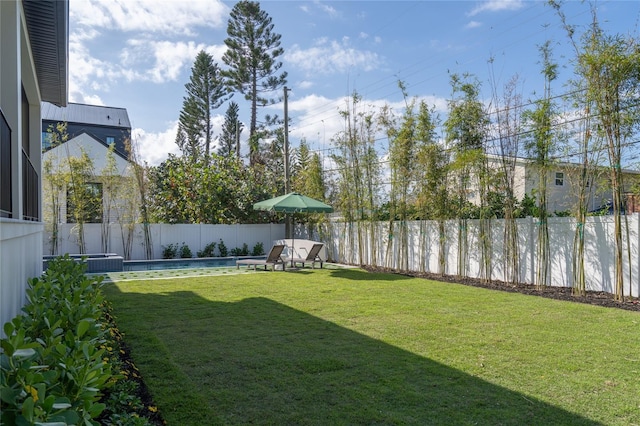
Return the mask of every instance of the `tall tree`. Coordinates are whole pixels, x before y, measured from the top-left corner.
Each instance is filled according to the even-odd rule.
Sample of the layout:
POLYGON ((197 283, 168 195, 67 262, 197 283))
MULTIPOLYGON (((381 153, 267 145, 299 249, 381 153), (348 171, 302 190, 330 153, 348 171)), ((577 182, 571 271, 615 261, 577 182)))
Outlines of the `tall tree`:
MULTIPOLYGON (((48 202, 43 210, 46 227, 51 230, 50 250, 50 254, 54 255, 58 254, 59 239, 59 225, 61 222, 61 209, 63 201, 63 191, 68 186, 70 177, 66 170, 66 163, 50 152, 46 159, 45 158, 42 165, 43 181, 43 199, 47 198, 48 202)), ((68 140, 67 122, 60 122, 55 125, 50 125, 47 131, 47 136, 51 144, 51 148, 58 146, 68 140)))
MULTIPOLYGON (((625 244, 623 240, 623 184, 622 161, 624 152, 640 126, 640 112, 638 108, 638 100, 640 96, 640 42, 637 37, 606 34, 600 25, 596 12, 596 8, 592 5, 592 22, 583 36, 582 44, 577 53, 579 75, 585 80, 586 89, 585 96, 592 104, 596 130, 606 145, 609 162, 609 177, 612 187, 612 196, 614 223, 615 253, 615 300, 624 300, 624 258, 625 244)), ((630 267, 630 251, 627 245, 627 261, 630 267)), ((559 9, 557 3, 552 4, 559 9)))
POLYGON ((209 157, 213 133, 212 124, 212 111, 218 108, 227 98, 229 91, 220 71, 212 56, 204 51, 200 51, 197 55, 191 70, 192 72, 189 82, 185 84, 186 95, 183 100, 183 106, 180 114, 178 132, 175 143, 181 148, 182 152, 194 161, 204 152, 205 160, 209 157))
MULTIPOLYGON (((453 91, 453 99, 449 101, 449 115, 444 124, 446 140, 451 147, 453 152, 452 170, 457 177, 456 206, 459 221, 458 242, 458 275, 466 277, 468 255, 467 220, 470 216, 468 207, 469 205, 468 194, 473 173, 478 180, 478 188, 480 192, 480 205, 486 205, 486 164, 484 145, 487 136, 488 118, 483 105, 479 99, 480 84, 475 77, 466 74, 461 76, 455 74, 450 77, 453 91)), ((489 235, 481 221, 481 234, 480 238, 482 246, 483 262, 490 262, 491 258, 488 245, 491 241, 484 237, 489 235)), ((491 266, 483 263, 484 273, 489 272, 491 266)))
MULTIPOLYGON (((408 226, 407 222, 410 218, 410 211, 413 204, 411 197, 415 185, 417 168, 416 161, 416 156, 419 144, 417 137, 417 119, 415 109, 415 99, 409 100, 403 81, 399 83, 405 102, 405 110, 401 117, 397 118, 391 109, 387 106, 383 107, 380 116, 381 126, 386 133, 389 144, 389 162, 391 177, 391 187, 389 199, 389 235, 394 235, 394 226, 398 225, 397 246, 398 259, 397 267, 402 270, 408 270, 409 259, 408 226)), ((391 244, 389 244, 387 253, 390 253, 391 244)))
MULTIPOLYGON (((417 206, 421 221, 421 227, 425 226, 425 220, 429 219, 437 221, 438 233, 438 273, 444 275, 446 271, 446 235, 445 220, 450 218, 450 199, 447 185, 448 179, 449 157, 443 146, 439 143, 435 130, 439 122, 433 108, 429 108, 426 103, 420 102, 417 126, 417 136, 421 142, 417 150, 416 162, 417 170, 417 206)), ((426 270, 425 265, 421 263, 422 271, 426 270)), ((422 256, 425 260, 427 256, 422 256)))
MULTIPOLYGON (((368 254, 368 244, 365 244, 363 227, 368 216, 373 220, 368 221, 371 226, 369 235, 372 241, 376 241, 375 221, 381 182, 380 163, 375 148, 376 120, 374 114, 363 109, 361 96, 355 92, 347 101, 346 108, 340 112, 344 120, 344 130, 338 133, 332 141, 336 148, 331 157, 336 165, 337 172, 336 197, 334 203, 342 213, 344 218, 345 234, 352 238, 351 226, 355 223, 357 227, 357 249, 348 251, 351 263, 356 263, 355 256, 356 251, 358 255, 358 264, 364 264, 368 254)), ((371 247, 370 263, 377 265, 377 244, 373 243, 371 247)))
POLYGON ((555 124, 557 113, 552 97, 551 83, 557 78, 557 64, 553 61, 550 43, 546 43, 539 47, 542 58, 542 72, 544 79, 544 86, 542 98, 536 101, 534 110, 524 112, 526 119, 531 128, 530 136, 526 143, 526 149, 538 173, 537 205, 538 217, 538 229, 537 252, 538 265, 536 273, 536 286, 540 288, 549 285, 549 254, 548 207, 547 203, 549 170, 553 162, 552 155, 555 150, 556 137, 555 132, 555 124))
POLYGON ((499 155, 498 164, 498 176, 497 189, 502 199, 501 208, 504 212, 503 265, 505 280, 514 284, 519 281, 519 254, 518 228, 516 220, 516 200, 515 196, 516 164, 520 147, 520 135, 522 131, 522 97, 519 91, 520 81, 517 75, 511 78, 503 87, 502 96, 498 92, 498 84, 491 68, 492 102, 495 108, 494 127, 497 135, 499 155))
POLYGON ((223 125, 219 140, 218 155, 225 157, 236 155, 239 159, 240 156, 239 139, 243 129, 243 125, 239 118, 239 108, 238 104, 234 102, 230 102, 227 108, 223 125))
POLYGON ((260 137, 257 118, 257 109, 275 101, 269 98, 277 90, 286 84, 287 72, 280 72, 283 63, 277 60, 285 51, 280 46, 281 35, 274 32, 274 26, 271 18, 265 11, 261 10, 259 2, 242 0, 235 4, 231 12, 227 28, 227 38, 225 42, 227 49, 222 59, 229 69, 224 72, 230 86, 235 90, 243 94, 246 100, 250 101, 251 105, 250 131, 249 135, 250 157, 250 164, 254 165, 258 153, 258 141, 260 137))

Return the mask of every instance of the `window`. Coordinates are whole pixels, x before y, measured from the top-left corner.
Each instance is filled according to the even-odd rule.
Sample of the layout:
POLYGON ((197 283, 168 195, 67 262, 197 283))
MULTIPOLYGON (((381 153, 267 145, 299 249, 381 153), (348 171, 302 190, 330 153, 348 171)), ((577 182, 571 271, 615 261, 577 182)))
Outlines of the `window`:
POLYGON ((67 190, 67 223, 77 223, 80 218, 85 223, 101 223, 103 214, 103 189, 101 183, 87 183, 80 186, 78 190, 71 184, 67 190))
POLYGON ((12 217, 12 167, 11 160, 12 156, 11 141, 11 129, 0 110, 0 182, 2 182, 2 190, 0 190, 0 217, 12 217))
POLYGON ((558 186, 564 186, 564 173, 560 172, 556 172, 555 175, 555 185, 558 186))
POLYGON ((115 142, 115 137, 111 136, 107 136, 106 139, 106 144, 109 145, 114 144, 115 142))
POLYGON ((50 132, 46 131, 42 131, 42 152, 46 152, 48 150, 52 147, 53 136, 50 132))

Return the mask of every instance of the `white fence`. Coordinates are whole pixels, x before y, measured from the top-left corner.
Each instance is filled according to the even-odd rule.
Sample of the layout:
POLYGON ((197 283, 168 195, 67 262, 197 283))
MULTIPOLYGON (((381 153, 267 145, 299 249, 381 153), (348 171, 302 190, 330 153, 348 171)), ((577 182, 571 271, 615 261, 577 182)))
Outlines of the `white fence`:
MULTIPOLYGON (((285 238, 285 226, 281 224, 229 225, 184 224, 149 224, 150 230, 153 258, 161 260, 163 247, 172 244, 187 244, 194 256, 208 244, 214 241, 218 245, 221 239, 229 251, 235 248, 241 248, 246 243, 250 251, 258 243, 262 243, 265 251, 269 250, 274 240, 285 238)), ((62 254, 66 253, 75 254, 80 253, 77 241, 77 230, 73 224, 59 224, 58 249, 56 253, 51 253, 51 230, 44 231, 43 254, 62 254)), ((84 231, 86 246, 85 253, 100 253, 105 252, 102 247, 102 231, 101 224, 84 224, 84 231)), ((119 224, 111 224, 106 252, 118 254, 124 256, 123 236, 119 224)), ((145 260, 144 236, 142 225, 136 225, 133 233, 130 260, 145 260)))
MULTIPOLYGON (((358 265, 361 255, 363 264, 386 266, 399 270, 399 248, 396 223, 393 237, 389 238, 389 223, 377 222, 372 235, 370 224, 363 225, 359 240, 357 224, 333 222, 311 235, 307 227, 298 225, 295 230, 295 238, 305 238, 326 243, 328 260, 358 265)), ((267 252, 274 241, 285 238, 284 224, 238 225, 182 225, 152 224, 150 227, 154 258, 162 258, 162 247, 171 244, 188 244, 194 256, 210 242, 218 244, 221 238, 229 250, 247 244, 250 249, 260 241, 267 252)), ((615 281, 614 256, 615 245, 613 216, 588 217, 584 227, 586 283, 587 290, 613 293, 615 281)), ((550 286, 572 287, 573 241, 577 222, 571 218, 549 218, 548 222, 550 241, 550 286)), ((440 238, 436 221, 415 222, 407 222, 408 236, 408 270, 437 273, 439 269, 439 250, 440 238)), ((622 219, 629 224, 622 232, 625 246, 624 277, 624 294, 640 298, 640 214, 634 214, 622 219)), ((537 223, 535 218, 517 219, 519 250, 519 282, 534 284, 537 267, 536 251, 537 235, 537 223)), ((491 279, 505 280, 504 220, 491 220, 491 279)), ((465 276, 479 278, 483 261, 478 241, 478 221, 468 220, 468 251, 465 276)), ((458 244, 458 221, 446 221, 445 226, 445 274, 452 275, 457 274, 458 244)), ((79 253, 73 224, 62 224, 60 230, 59 253, 79 253)), ((85 225, 87 253, 101 253, 101 224, 85 225)), ((123 254, 122 238, 119 225, 111 225, 108 252, 123 254)), ((141 226, 136 226, 130 259, 135 260, 145 259, 141 226)), ((50 232, 44 232, 44 254, 50 254, 50 232)))
MULTIPOLYGON (((358 265, 362 255, 362 264, 373 265, 402 269, 399 264, 398 223, 394 224, 394 231, 390 239, 389 224, 380 222, 371 230, 371 224, 364 224, 359 235, 356 223, 332 223, 321 230, 319 235, 307 236, 303 229, 298 230, 308 238, 324 241, 327 245, 329 259, 336 261, 358 265)), ((615 278, 614 255, 615 246, 614 235, 614 218, 610 216, 588 218, 584 226, 586 283, 587 290, 614 293, 615 278)), ((575 220, 571 218, 549 218, 548 222, 550 246, 550 286, 572 287, 573 242, 576 226, 575 220)), ((436 222, 429 221, 421 222, 415 221, 406 223, 408 231, 408 270, 439 273, 439 251, 440 237, 436 222)), ((624 295, 640 296, 640 214, 626 216, 628 228, 623 228, 624 254, 624 295)), ((537 267, 536 251, 537 235, 537 222, 535 218, 517 219, 519 250, 519 282, 534 284, 537 267)), ((504 220, 491 220, 491 279, 505 281, 504 220)), ((481 277, 482 251, 479 245, 479 220, 469 220, 467 225, 468 247, 465 276, 476 278, 481 277)), ((445 275, 455 275, 458 271, 458 221, 446 221, 445 226, 445 275)))

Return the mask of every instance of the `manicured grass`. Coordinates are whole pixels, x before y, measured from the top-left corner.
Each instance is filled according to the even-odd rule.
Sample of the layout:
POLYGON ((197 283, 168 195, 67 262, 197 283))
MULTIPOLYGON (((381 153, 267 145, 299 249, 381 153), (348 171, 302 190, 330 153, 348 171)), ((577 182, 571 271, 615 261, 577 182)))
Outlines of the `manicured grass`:
POLYGON ((636 313, 386 274, 369 273, 351 269, 268 272, 223 276, 122 282, 109 285, 105 290, 115 309, 118 323, 168 425, 255 424, 351 425, 356 424, 408 424, 553 425, 640 424, 640 315, 636 313))

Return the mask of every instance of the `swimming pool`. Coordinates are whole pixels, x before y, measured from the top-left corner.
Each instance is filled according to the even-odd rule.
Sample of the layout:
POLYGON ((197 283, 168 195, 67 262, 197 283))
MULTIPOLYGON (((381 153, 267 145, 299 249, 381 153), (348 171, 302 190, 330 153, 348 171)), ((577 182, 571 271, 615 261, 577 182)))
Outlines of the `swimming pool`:
POLYGON ((246 257, 205 258, 191 259, 170 259, 152 260, 130 261, 125 261, 123 265, 123 271, 138 271, 155 270, 178 269, 206 268, 215 267, 227 267, 236 266, 236 259, 264 259, 266 256, 248 256, 246 257))

